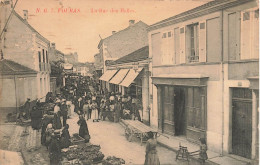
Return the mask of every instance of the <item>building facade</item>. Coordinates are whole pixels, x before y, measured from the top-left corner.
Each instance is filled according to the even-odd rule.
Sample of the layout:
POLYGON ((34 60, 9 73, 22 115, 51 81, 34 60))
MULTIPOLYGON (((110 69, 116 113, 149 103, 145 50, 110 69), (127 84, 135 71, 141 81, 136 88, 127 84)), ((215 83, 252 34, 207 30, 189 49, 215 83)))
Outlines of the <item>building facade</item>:
MULTIPOLYGON (((148 25, 141 21, 135 23, 134 19, 129 21, 129 26, 126 28, 118 32, 112 31, 112 35, 100 41, 98 46, 100 57, 102 60, 102 64, 103 74, 106 72, 107 68, 106 69, 107 64, 131 53, 148 45, 147 29, 148 25)), ((110 92, 110 88, 109 83, 107 83, 103 82, 102 85, 103 89, 105 88, 109 90, 110 92)))
MULTIPOLYGON (((15 10, 11 14, 12 8, 11 4, 6 1, 5 3, 1 3, 0 9, 1 29, 2 34, 1 39, 1 45, 0 45, 4 55, 4 59, 12 60, 12 61, 36 71, 38 76, 32 81, 30 81, 31 85, 29 85, 38 87, 35 90, 39 92, 31 97, 31 99, 44 99, 45 96, 50 89, 50 73, 51 71, 49 61, 49 50, 50 42, 45 38, 31 26, 28 22, 28 11, 24 9, 24 14, 22 18, 15 10), (9 17, 10 14, 12 15, 9 17)), ((26 101, 25 97, 22 101, 26 101)))
POLYGON ((228 1, 214 1, 180 14, 161 21, 148 27, 149 49, 149 54, 152 61, 149 66, 149 70, 152 72, 149 87, 151 112, 150 113, 152 126, 158 127, 160 131, 164 133, 181 137, 193 142, 198 142, 199 138, 205 137, 208 145, 209 149, 222 154, 232 154, 251 159, 258 159, 258 126, 259 122, 258 117, 259 107, 258 103, 259 95, 258 81, 259 69, 259 9, 256 1, 250 0, 232 0, 228 1))
POLYGON ((55 62, 59 61, 63 61, 63 63, 65 59, 64 58, 64 53, 56 49, 56 45, 55 43, 51 43, 50 49, 49 52, 49 60, 50 62, 55 61, 55 62))
POLYGON ((148 68, 149 64, 149 48, 150 47, 146 46, 133 52, 114 61, 107 65, 107 70, 100 78, 100 80, 105 81, 109 84, 111 91, 127 96, 131 96, 135 100, 137 104, 141 105, 140 109, 143 111, 140 114, 142 120, 145 124, 149 124, 149 107, 148 109, 149 103, 149 72, 148 68))

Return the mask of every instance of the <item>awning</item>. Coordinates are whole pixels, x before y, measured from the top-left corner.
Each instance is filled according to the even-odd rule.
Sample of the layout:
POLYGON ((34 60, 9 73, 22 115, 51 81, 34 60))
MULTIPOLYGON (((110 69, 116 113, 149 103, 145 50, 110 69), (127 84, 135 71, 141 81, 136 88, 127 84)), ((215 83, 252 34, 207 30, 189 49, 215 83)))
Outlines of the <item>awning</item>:
POLYGON ((199 74, 162 74, 164 75, 154 76, 152 78, 152 82, 153 84, 162 85, 171 85, 188 86, 203 86, 207 85, 207 83, 208 77, 203 76, 199 74))
POLYGON ((255 77, 250 77, 246 78, 250 81, 250 87, 248 88, 253 89, 254 89, 258 90, 259 88, 259 77, 257 76, 255 77))
POLYGON ((109 83, 116 84, 117 84, 117 85, 121 83, 122 81, 126 76, 129 70, 130 69, 120 69, 116 74, 109 82, 109 83))
POLYGON ((98 79, 100 80, 109 82, 108 81, 116 74, 117 70, 109 70, 105 71, 105 73, 98 79))
POLYGON ((127 87, 129 87, 131 83, 132 83, 142 70, 144 68, 139 68, 139 69, 135 71, 136 70, 130 69, 128 73, 124 79, 119 85, 127 87))

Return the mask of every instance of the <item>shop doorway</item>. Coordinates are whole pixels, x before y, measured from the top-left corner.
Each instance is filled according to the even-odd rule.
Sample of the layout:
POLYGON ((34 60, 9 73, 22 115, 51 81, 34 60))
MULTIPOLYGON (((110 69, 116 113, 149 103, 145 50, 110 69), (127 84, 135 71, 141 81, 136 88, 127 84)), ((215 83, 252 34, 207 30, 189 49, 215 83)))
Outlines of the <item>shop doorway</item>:
POLYGON ((175 87, 174 90, 174 116, 175 134, 177 136, 182 135, 186 135, 186 118, 185 101, 185 88, 179 87, 175 87))
POLYGON ((185 88, 183 87, 166 86, 162 86, 162 94, 160 99, 158 100, 162 102, 158 104, 161 105, 161 109, 159 113, 160 115, 159 128, 161 128, 162 132, 177 136, 184 135, 186 135, 186 122, 185 101, 185 88))
POLYGON ((252 138, 252 92, 250 89, 242 88, 233 88, 232 101, 232 152, 233 154, 247 158, 251 159, 252 138))

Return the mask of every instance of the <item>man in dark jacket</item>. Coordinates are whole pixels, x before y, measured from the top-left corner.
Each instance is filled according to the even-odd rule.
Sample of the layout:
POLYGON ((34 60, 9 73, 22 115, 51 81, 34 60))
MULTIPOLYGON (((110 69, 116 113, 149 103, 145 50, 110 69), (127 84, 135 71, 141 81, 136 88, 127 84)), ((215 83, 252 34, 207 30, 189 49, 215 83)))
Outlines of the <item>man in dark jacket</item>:
POLYGON ((67 108, 66 101, 67 100, 63 99, 61 105, 61 109, 60 107, 61 111, 61 114, 63 118, 63 125, 64 127, 67 123, 66 124, 68 113, 68 109, 67 108))
POLYGON ((57 135, 53 134, 52 137, 51 142, 49 147, 49 151, 50 165, 58 165, 60 161, 61 154, 61 150, 58 139, 57 135))

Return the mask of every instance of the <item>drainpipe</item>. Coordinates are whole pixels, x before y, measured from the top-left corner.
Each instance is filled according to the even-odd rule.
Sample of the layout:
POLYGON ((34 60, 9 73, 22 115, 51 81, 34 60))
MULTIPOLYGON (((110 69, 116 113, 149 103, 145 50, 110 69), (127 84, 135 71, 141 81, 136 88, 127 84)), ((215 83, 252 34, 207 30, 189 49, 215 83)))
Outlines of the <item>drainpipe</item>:
POLYGON ((223 10, 221 10, 221 17, 220 15, 221 23, 221 40, 222 44, 221 49, 221 84, 222 92, 221 96, 222 108, 221 107, 222 111, 222 132, 221 141, 222 139, 221 148, 221 152, 220 156, 223 156, 224 140, 224 67, 223 63, 224 59, 224 50, 223 48, 224 44, 223 27, 224 23, 223 22, 223 10))
POLYGON ((14 77, 14 81, 15 91, 15 95, 16 109, 16 113, 18 113, 18 109, 16 108, 18 108, 17 105, 17 93, 16 80, 17 80, 15 74, 14 77))

